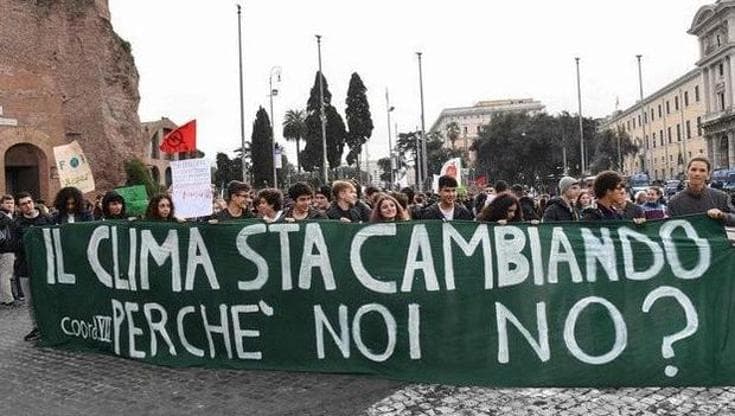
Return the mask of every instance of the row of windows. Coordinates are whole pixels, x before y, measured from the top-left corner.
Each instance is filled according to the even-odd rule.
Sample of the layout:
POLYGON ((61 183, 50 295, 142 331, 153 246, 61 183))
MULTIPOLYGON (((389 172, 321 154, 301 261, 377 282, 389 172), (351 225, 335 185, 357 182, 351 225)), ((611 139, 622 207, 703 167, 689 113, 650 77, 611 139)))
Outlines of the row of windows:
MULTIPOLYGON (((644 112, 642 120, 640 115, 632 117, 624 126, 629 131, 636 128, 636 120, 638 126, 648 123, 648 112, 644 112)), ((657 111, 658 118, 663 117, 663 110, 665 109, 667 115, 671 114, 671 106, 670 100, 666 100, 662 108, 662 104, 658 104, 657 111)), ((684 91, 683 97, 684 107, 688 107, 690 104, 689 95, 689 91, 684 91)), ((674 96, 674 111, 680 111, 680 105, 679 96, 674 96)), ((699 87, 698 85, 694 87, 695 102, 700 102, 700 97, 699 87)), ((650 119, 652 123, 656 118, 656 112, 654 108, 650 108, 650 119)))
MULTIPOLYGON (((665 141, 671 144, 673 141, 672 127, 671 126, 667 128, 665 136, 663 128, 657 132, 652 132, 652 139, 649 144, 649 136, 645 135, 645 149, 653 148, 657 148, 657 142, 659 146, 664 146, 665 141)), ((692 138, 691 122, 687 120, 684 127, 684 132, 682 132, 682 127, 679 123, 675 125, 676 135, 676 141, 681 142, 684 136, 688 139, 692 138)), ((702 136, 701 120, 701 116, 697 118, 697 135, 702 136)))

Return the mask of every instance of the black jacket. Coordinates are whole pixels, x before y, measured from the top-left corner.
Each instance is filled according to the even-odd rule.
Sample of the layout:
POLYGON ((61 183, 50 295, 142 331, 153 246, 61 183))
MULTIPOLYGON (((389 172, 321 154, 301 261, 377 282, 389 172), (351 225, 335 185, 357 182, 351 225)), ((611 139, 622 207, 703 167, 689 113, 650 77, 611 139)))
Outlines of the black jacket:
MULTIPOLYGON (((439 207, 439 203, 437 202, 425 208, 421 213, 420 219, 427 220, 446 220, 439 207)), ((472 221, 474 218, 471 212, 462 205, 455 202, 453 216, 453 220, 467 220, 472 221)))
POLYGON ((342 210, 335 201, 326 212, 327 217, 330 219, 334 219, 338 220, 342 218, 345 218, 349 220, 353 223, 368 222, 369 220, 369 209, 365 210, 362 206, 356 205, 352 207, 348 210, 342 210))
POLYGON ((4 253, 13 252, 13 228, 14 219, 5 213, 0 211, 0 254, 4 253))
POLYGON ((313 220, 318 220, 327 219, 326 215, 318 210, 312 207, 308 208, 307 216, 303 219, 299 220, 294 218, 293 213, 293 207, 290 207, 280 218, 280 222, 285 222, 285 218, 293 218, 296 222, 300 221, 313 220))
POLYGON ((578 219, 576 211, 572 208, 561 198, 555 197, 550 200, 545 209, 543 216, 543 222, 568 222, 577 221, 578 219))
POLYGON ((29 268, 26 260, 25 251, 23 243, 23 239, 26 233, 31 227, 53 225, 52 217, 40 213, 34 218, 28 218, 21 214, 15 220, 13 226, 13 238, 12 249, 16 254, 15 265, 14 267, 16 276, 23 277, 30 277, 29 268))

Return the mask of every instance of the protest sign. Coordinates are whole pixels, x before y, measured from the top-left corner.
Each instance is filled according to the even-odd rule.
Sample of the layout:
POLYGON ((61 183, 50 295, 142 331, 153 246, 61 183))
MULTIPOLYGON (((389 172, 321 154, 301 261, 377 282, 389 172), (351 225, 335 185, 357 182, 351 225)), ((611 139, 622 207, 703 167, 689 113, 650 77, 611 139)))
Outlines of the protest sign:
POLYGON ((114 189, 118 194, 122 196, 125 201, 126 211, 127 215, 132 216, 139 216, 145 214, 149 200, 146 189, 144 185, 137 185, 133 186, 125 187, 114 189))
POLYGON ((176 216, 182 218, 192 218, 212 215, 212 205, 213 197, 211 181, 211 168, 208 162, 204 159, 187 159, 189 160, 175 161, 170 162, 172 177, 172 198, 174 203, 176 216))
POLYGON ((62 188, 72 186, 80 189, 83 193, 92 192, 95 188, 95 182, 90 167, 81 147, 76 140, 68 144, 54 147, 53 150, 56 163, 56 166, 62 188))
POLYGON ((453 158, 444 163, 442 167, 440 172, 440 176, 448 176, 452 177, 456 179, 459 186, 463 185, 462 184, 461 175, 461 158, 453 158))
POLYGON ((626 222, 494 226, 469 222, 416 222, 360 225, 324 222, 273 224, 251 221, 217 224, 123 223, 81 223, 31 230, 25 242, 31 263, 34 307, 44 345, 103 352, 163 365, 363 373, 421 382, 510 386, 674 386, 729 385, 735 382, 735 290, 733 250, 720 224, 702 215, 636 225, 626 222))

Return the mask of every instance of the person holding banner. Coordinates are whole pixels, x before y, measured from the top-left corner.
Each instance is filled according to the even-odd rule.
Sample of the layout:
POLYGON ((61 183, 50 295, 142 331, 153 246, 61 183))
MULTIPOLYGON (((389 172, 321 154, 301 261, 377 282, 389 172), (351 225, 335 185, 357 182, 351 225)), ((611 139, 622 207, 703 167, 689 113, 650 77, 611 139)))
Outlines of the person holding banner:
POLYGON ((272 223, 280 221, 282 218, 283 213, 282 209, 283 203, 283 196, 279 189, 272 188, 264 188, 258 194, 256 200, 257 201, 256 206, 258 212, 258 216, 268 223, 272 223))
POLYGON ((597 198, 596 208, 585 210, 583 220, 588 221, 615 220, 620 220, 625 219, 624 215, 617 207, 624 206, 626 199, 626 191, 623 177, 618 173, 614 171, 604 171, 597 175, 593 184, 593 189, 594 193, 597 198))
POLYGON ((127 219, 125 200, 121 195, 114 191, 111 191, 106 193, 102 199, 101 207, 102 213, 102 220, 122 220, 127 219))
POLYGON ((149 221, 170 222, 176 222, 174 203, 170 196, 166 194, 156 194, 149 202, 144 218, 149 221))
POLYGON ((706 183, 709 179, 711 166, 709 160, 704 157, 694 157, 689 162, 687 168, 688 183, 687 188, 681 191, 672 197, 668 206, 669 215, 673 217, 699 213, 705 213, 711 218, 722 222, 728 226, 735 226, 735 210, 727 194, 719 190, 707 187, 706 183))
POLYGON ((312 206, 313 190, 309 185, 303 182, 297 182, 288 189, 289 198, 293 201, 293 205, 285 211, 283 217, 286 222, 295 222, 307 220, 327 219, 326 215, 321 212, 312 206))
POLYGON ((326 216, 326 213, 329 209, 331 205, 330 200, 331 195, 332 191, 330 185, 322 185, 315 191, 313 201, 314 208, 326 216))
POLYGON ((455 178, 446 175, 440 177, 438 181, 439 193, 439 201, 429 206, 422 211, 420 219, 452 221, 453 220, 468 220, 470 221, 474 219, 471 213, 463 206, 456 203, 458 182, 455 178))
MULTIPOLYGON (((510 223, 523 222, 523 214, 518 199, 512 193, 503 193, 494 198, 490 204, 485 207, 477 218, 477 222, 494 223, 502 225, 510 223)), ((538 223, 537 219, 534 223, 538 223)))
POLYGON ((227 197, 228 195, 227 205, 224 209, 214 215, 213 219, 220 221, 226 221, 253 218, 253 215, 250 213, 249 206, 252 200, 250 196, 251 187, 246 183, 234 180, 228 183, 227 190, 227 197))
POLYGON ((52 217, 53 224, 61 224, 93 221, 94 219, 91 212, 86 209, 82 192, 77 187, 65 187, 58 192, 54 201, 54 206, 56 210, 52 217))
POLYGON ((20 213, 13 225, 11 249, 15 254, 15 275, 20 280, 21 286, 33 325, 33 329, 24 338, 25 341, 34 341, 40 338, 40 333, 36 325, 35 317, 33 311, 30 283, 30 273, 23 242, 23 238, 31 227, 40 227, 54 224, 52 218, 43 214, 35 208, 32 196, 26 192, 22 192, 17 195, 17 201, 20 209, 20 213))
POLYGON ((376 198, 374 207, 371 215, 370 222, 374 223, 385 222, 408 221, 410 218, 407 211, 403 207, 394 197, 387 194, 380 193, 376 198))
POLYGON ((560 180, 558 185, 559 189, 559 196, 551 199, 545 208, 542 220, 545 222, 568 222, 577 221, 579 218, 573 205, 580 192, 579 180, 568 176, 564 176, 560 180))
POLYGON ((357 204, 357 193, 355 185, 348 181, 335 181, 332 185, 332 192, 335 200, 327 211, 326 214, 328 218, 350 223, 356 223, 367 222, 369 219, 369 210, 365 213, 357 204))

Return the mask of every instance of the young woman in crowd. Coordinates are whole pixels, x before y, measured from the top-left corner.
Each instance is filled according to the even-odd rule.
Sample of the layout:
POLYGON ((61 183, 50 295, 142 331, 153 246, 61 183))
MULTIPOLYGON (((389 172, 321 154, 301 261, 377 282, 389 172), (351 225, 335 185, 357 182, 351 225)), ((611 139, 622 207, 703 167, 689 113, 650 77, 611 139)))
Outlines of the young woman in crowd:
POLYGON ((577 212, 578 218, 583 218, 583 212, 588 209, 592 209, 594 206, 594 201, 589 190, 585 189, 580 192, 574 204, 574 207, 577 212))
POLYGON ((283 201, 283 196, 280 190, 273 188, 266 188, 261 190, 260 190, 256 198, 256 207, 258 212, 258 216, 268 223, 272 223, 280 220, 283 213, 282 209, 283 201))
POLYGON ((80 190, 75 187, 64 187, 57 194, 54 202, 54 206, 56 210, 52 217, 53 224, 62 224, 80 222, 93 221, 92 213, 86 209, 86 203, 80 190))
POLYGON ((153 221, 172 222, 176 221, 173 200, 166 194, 157 194, 150 200, 144 217, 146 220, 153 221))
POLYGON ((371 214, 370 222, 374 223, 385 222, 406 221, 410 219, 408 213, 400 203, 392 196, 381 193, 375 200, 375 206, 371 214))
POLYGON ((101 219, 106 220, 121 220, 127 218, 125 202, 124 198, 121 195, 114 191, 110 191, 105 194, 101 202, 101 219))
POLYGON ((477 218, 478 223, 479 222, 497 223, 503 225, 509 223, 519 222, 523 221, 522 214, 518 200, 515 196, 509 193, 504 193, 496 196, 490 204, 485 207, 477 218))

